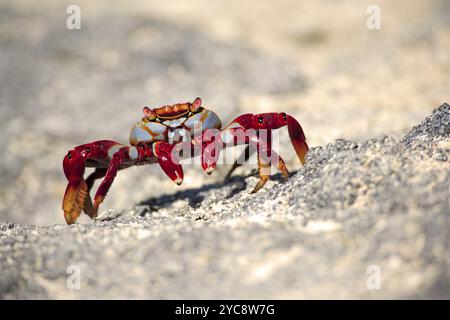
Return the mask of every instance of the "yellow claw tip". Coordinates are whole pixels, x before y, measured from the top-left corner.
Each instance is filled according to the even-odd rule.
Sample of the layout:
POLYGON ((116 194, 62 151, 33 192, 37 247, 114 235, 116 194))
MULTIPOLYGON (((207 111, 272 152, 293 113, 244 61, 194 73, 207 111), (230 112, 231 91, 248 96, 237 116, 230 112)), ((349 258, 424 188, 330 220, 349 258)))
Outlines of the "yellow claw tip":
POLYGON ((72 216, 72 213, 70 212, 64 211, 64 216, 67 224, 70 225, 75 223, 76 221, 76 217, 75 220, 72 216))

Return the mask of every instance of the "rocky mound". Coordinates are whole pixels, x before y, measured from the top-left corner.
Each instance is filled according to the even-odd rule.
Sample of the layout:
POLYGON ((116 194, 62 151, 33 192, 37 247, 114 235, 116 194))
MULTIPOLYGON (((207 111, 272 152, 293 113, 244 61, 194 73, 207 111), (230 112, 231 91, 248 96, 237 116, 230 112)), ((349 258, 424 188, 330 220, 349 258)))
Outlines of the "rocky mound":
POLYGON ((257 179, 255 175, 244 177, 236 176, 227 183, 212 184, 196 189, 151 199, 122 212, 106 211, 93 223, 81 225, 55 225, 42 227, 8 224, 0 224, 0 298, 277 298, 450 298, 450 106, 445 103, 401 140, 388 137, 358 143, 342 140, 310 150, 306 164, 284 184, 277 175, 268 186, 255 195, 249 194, 257 179))

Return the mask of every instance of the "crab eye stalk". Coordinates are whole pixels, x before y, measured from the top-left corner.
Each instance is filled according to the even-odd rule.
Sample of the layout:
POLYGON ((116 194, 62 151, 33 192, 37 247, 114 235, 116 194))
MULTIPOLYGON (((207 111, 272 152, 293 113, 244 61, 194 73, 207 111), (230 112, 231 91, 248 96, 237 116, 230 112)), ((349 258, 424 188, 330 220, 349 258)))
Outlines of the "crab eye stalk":
POLYGON ((202 102, 201 98, 197 97, 190 105, 189 107, 191 112, 195 113, 200 111, 201 109, 202 102))
POLYGON ((151 121, 156 119, 157 114, 155 114, 157 113, 148 107, 146 105, 143 109, 144 116, 149 120, 151 121))
POLYGON ((287 121, 287 117, 286 113, 282 112, 284 113, 281 113, 281 115, 284 121, 287 121))

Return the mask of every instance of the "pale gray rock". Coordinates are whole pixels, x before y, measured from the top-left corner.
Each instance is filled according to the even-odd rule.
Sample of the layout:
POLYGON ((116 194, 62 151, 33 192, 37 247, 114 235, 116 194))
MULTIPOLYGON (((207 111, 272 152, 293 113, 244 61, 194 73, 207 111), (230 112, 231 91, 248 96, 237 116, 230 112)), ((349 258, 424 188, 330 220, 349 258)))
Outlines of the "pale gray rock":
POLYGON ((236 175, 227 183, 206 184, 200 188, 152 198, 121 212, 108 210, 90 224, 37 226, 6 223, 0 224, 0 299, 26 298, 295 298, 450 298, 450 172, 449 105, 445 103, 400 140, 390 137, 369 140, 359 143, 343 140, 309 150, 306 166, 295 172, 286 184, 276 175, 265 189, 252 196, 249 192, 257 180, 255 175, 246 176, 236 175), (79 271, 80 289, 73 288, 73 270, 79 271))

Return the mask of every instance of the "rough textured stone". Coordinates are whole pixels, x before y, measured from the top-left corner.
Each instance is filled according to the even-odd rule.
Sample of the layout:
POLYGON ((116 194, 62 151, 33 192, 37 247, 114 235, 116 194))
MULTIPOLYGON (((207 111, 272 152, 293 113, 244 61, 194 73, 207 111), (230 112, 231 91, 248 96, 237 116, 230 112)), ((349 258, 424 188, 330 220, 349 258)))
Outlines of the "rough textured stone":
POLYGON ((228 184, 216 183, 166 196, 151 198, 128 210, 119 212, 112 210, 106 211, 91 224, 39 226, 0 224, 0 298, 450 298, 450 166, 449 105, 444 104, 401 140, 390 137, 369 140, 359 143, 341 139, 322 147, 312 148, 307 157, 307 164, 283 184, 277 175, 265 189, 254 195, 248 193, 257 180, 255 175, 233 177, 228 184), (80 269, 81 290, 72 290, 66 286, 67 268, 73 264, 80 269), (368 290, 369 266, 377 266, 381 273, 381 289, 368 290))
MULTIPOLYGON (((65 24, 67 3, 59 1, 1 0, 0 11, 0 297, 25 297, 220 297, 448 297, 448 106, 443 106, 405 137, 408 131, 448 99, 450 60, 449 0, 377 0, 383 14, 381 30, 369 30, 365 25, 367 5, 347 5, 327 0, 265 2, 254 0, 168 2, 147 0, 134 2, 77 0, 82 12, 82 30, 68 30, 65 24), (286 185, 278 175, 256 195, 248 194, 257 179, 250 165, 238 169, 229 184, 221 181, 228 167, 221 165, 211 177, 204 174, 198 165, 186 165, 184 185, 176 187, 156 165, 134 167, 120 172, 101 208, 103 214, 93 223, 83 216, 77 226, 65 227, 60 204, 66 185, 60 160, 72 146, 99 139, 112 139, 126 144, 131 126, 142 117, 142 105, 156 106, 190 100, 198 96, 227 123, 239 114, 284 111, 300 120, 312 148, 307 166, 295 173, 286 185), (379 265, 382 275, 382 290, 368 290, 366 286, 368 265, 379 265), (71 263, 80 267, 82 290, 67 290, 67 268, 71 263)), ((291 170, 300 167, 283 128, 277 150, 291 170)))

